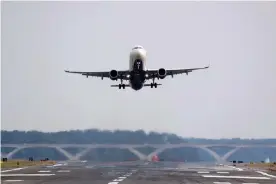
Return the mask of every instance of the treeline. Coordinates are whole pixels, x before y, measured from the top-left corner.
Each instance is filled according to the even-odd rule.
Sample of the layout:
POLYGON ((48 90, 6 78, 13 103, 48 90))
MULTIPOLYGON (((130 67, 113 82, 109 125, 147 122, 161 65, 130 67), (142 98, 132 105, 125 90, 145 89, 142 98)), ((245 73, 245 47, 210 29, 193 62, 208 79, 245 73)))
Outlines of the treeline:
POLYGON ((169 143, 173 144, 189 142, 189 143, 212 144, 276 144, 276 139, 242 139, 238 138, 228 139, 212 139, 190 138, 185 138, 178 136, 175 134, 163 133, 151 132, 147 133, 142 130, 133 131, 123 130, 118 130, 114 131, 93 129, 86 130, 77 130, 54 132, 25 131, 9 131, 1 130, 1 144, 18 143, 18 144, 25 143, 44 143, 77 144, 94 144, 92 143, 101 144, 160 144, 169 143))
POLYGON ((155 132, 146 133, 142 130, 133 131, 121 130, 112 131, 104 130, 92 129, 87 130, 74 130, 70 131, 50 132, 28 131, 7 131, 1 130, 1 144, 16 143, 46 143, 75 144, 91 144, 95 143, 100 144, 146 144, 144 143, 151 144, 159 144, 170 143, 174 144, 186 142, 184 139, 174 134, 163 133, 159 133, 155 132))
POLYGON ((243 139, 239 138, 225 139, 211 139, 193 138, 184 139, 190 143, 208 144, 259 144, 263 145, 276 144, 276 140, 275 138, 269 139, 243 139))

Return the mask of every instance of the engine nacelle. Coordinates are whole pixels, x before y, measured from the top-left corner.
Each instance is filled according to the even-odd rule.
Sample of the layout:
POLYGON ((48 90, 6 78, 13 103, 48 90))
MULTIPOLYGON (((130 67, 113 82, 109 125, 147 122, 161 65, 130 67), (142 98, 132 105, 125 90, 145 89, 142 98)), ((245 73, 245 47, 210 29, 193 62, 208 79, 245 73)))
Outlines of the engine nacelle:
POLYGON ((112 80, 116 80, 118 77, 118 71, 116 70, 111 70, 109 73, 110 79, 112 80))
POLYGON ((165 69, 164 68, 160 68, 158 71, 158 76, 160 79, 164 79, 165 78, 167 74, 165 69))

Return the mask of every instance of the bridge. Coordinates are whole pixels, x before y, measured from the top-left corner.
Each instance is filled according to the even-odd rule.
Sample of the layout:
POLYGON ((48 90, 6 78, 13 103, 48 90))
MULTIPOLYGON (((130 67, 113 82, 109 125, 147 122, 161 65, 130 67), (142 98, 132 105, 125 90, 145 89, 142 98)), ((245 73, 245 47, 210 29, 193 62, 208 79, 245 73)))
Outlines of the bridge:
POLYGON ((80 160, 80 158, 86 155, 91 149, 100 148, 114 148, 127 149, 135 155, 141 160, 150 160, 153 155, 157 155, 161 153, 167 149, 178 148, 189 147, 201 149, 205 151, 209 154, 218 162, 226 162, 229 157, 237 151, 242 148, 263 147, 271 147, 276 148, 276 144, 269 145, 263 144, 203 144, 183 143, 178 144, 141 144, 137 145, 125 144, 1 144, 1 147, 9 147, 16 148, 10 152, 5 155, 2 154, 2 157, 12 158, 12 156, 21 150, 27 148, 54 148, 62 154, 69 160, 80 160), (233 148, 222 156, 218 155, 216 152, 210 149, 212 147, 229 147, 233 148), (157 149, 148 155, 142 153, 134 148, 140 148, 143 147, 152 147, 157 149), (84 150, 79 152, 74 156, 63 148, 84 148, 84 150))

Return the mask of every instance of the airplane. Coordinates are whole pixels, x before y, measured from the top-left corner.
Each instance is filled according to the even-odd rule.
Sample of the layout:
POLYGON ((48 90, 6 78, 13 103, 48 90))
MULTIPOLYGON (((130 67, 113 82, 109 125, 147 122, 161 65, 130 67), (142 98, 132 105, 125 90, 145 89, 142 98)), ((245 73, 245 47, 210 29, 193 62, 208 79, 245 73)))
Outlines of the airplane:
POLYGON ((151 159, 152 162, 158 162, 159 161, 159 157, 157 155, 153 155, 151 159))
POLYGON ((209 66, 201 68, 178 69, 171 69, 167 70, 163 68, 152 70, 146 69, 146 64, 147 52, 141 45, 137 45, 132 48, 129 57, 129 70, 119 70, 113 69, 109 71, 93 72, 89 72, 71 71, 65 70, 65 72, 70 73, 80 74, 86 76, 88 79, 88 76, 97 77, 101 77, 101 79, 105 78, 109 78, 117 81, 118 79, 122 82, 117 85, 111 85, 111 87, 118 87, 119 89, 127 87, 131 87, 132 89, 137 91, 145 87, 157 88, 157 86, 162 85, 155 82, 155 79, 163 79, 167 76, 171 76, 173 78, 174 75, 181 74, 185 73, 187 76, 189 72, 196 70, 205 69, 209 68, 209 66), (153 82, 149 84, 145 84, 146 80, 151 80, 151 78, 153 82), (128 85, 123 83, 124 80, 128 81, 128 85))

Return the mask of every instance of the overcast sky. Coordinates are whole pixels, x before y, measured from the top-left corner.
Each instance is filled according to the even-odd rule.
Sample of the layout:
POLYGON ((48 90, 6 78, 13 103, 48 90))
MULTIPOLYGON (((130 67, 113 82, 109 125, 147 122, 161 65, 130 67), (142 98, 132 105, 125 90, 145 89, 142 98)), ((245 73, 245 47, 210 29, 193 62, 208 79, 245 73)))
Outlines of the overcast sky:
POLYGON ((135 130, 140 129, 174 133, 186 137, 225 138, 234 137, 252 137, 256 138, 275 137, 276 121, 276 2, 235 3, 171 2, 30 2, 4 2, 2 8, 2 129, 36 130, 51 131, 94 128, 107 129, 124 129, 135 130), (129 52, 135 44, 143 45, 148 53, 147 68, 156 69, 163 67, 167 69, 211 66, 208 70, 196 71, 187 75, 181 75, 159 81, 163 85, 156 89, 146 88, 136 92, 131 89, 121 90, 109 86, 120 83, 109 79, 89 78, 79 75, 65 73, 63 69, 85 71, 109 71, 113 69, 128 69, 129 52))

